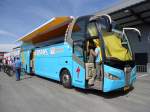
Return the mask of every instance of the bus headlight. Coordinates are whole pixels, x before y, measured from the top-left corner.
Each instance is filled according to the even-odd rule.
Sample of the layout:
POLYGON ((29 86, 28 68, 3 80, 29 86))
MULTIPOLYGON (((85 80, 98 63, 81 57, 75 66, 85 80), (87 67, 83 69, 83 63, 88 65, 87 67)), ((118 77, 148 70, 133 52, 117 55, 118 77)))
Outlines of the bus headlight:
POLYGON ((104 73, 104 76, 109 79, 112 80, 119 80, 119 77, 115 76, 115 75, 108 73, 104 73))

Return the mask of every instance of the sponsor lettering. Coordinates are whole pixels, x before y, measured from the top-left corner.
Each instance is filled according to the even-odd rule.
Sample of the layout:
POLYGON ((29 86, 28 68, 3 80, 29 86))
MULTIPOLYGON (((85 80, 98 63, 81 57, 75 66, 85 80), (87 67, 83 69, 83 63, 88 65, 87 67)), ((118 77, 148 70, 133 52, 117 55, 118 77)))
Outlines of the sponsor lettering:
POLYGON ((48 51, 45 49, 39 49, 41 50, 37 50, 35 51, 35 55, 48 55, 48 51))
POLYGON ((56 48, 52 47, 50 51, 50 54, 54 55, 53 54, 64 52, 63 51, 65 50, 62 48, 56 48))

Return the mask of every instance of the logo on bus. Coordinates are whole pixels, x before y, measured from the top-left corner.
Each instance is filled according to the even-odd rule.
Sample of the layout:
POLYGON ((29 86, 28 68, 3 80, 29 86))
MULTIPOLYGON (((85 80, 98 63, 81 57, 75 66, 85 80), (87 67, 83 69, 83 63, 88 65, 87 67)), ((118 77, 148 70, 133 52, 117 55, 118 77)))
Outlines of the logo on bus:
POLYGON ((50 51, 51 56, 52 55, 55 54, 55 48, 53 46, 50 51))
POLYGON ((48 55, 48 51, 45 49, 39 49, 41 50, 37 50, 35 51, 35 55, 48 55))
POLYGON ((79 66, 76 70, 77 74, 77 78, 79 79, 80 70, 79 66))
POLYGON ((50 51, 50 54, 53 55, 57 53, 62 53, 64 50, 64 48, 58 48, 52 47, 50 51))

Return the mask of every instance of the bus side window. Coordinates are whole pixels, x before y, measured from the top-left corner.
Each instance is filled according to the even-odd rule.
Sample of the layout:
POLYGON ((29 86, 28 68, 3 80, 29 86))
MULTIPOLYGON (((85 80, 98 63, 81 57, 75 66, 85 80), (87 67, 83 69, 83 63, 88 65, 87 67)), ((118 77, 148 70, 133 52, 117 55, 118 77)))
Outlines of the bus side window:
POLYGON ((73 53, 79 58, 80 58, 81 61, 84 61, 84 43, 86 31, 86 26, 85 28, 86 24, 86 21, 83 19, 78 19, 73 27, 72 33, 72 37, 71 35, 73 42, 73 53))
POLYGON ((78 19, 73 27, 72 34, 71 38, 72 36, 73 41, 80 40, 84 40, 85 38, 85 33, 86 29, 85 28, 86 24, 85 20, 79 19, 79 21, 78 19))
POLYGON ((73 53, 77 56, 82 60, 83 60, 83 42, 81 41, 74 41, 74 45, 72 46, 74 46, 73 51, 73 53))

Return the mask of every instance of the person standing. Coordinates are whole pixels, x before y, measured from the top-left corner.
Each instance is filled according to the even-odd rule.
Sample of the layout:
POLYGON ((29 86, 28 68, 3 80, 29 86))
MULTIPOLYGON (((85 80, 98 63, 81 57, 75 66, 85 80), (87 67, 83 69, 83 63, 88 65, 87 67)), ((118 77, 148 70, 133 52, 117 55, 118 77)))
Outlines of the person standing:
POLYGON ((6 61, 4 57, 2 61, 3 65, 3 70, 5 73, 5 67, 6 61))
POLYGON ((18 56, 15 62, 15 66, 16 76, 16 81, 19 81, 20 79, 21 67, 21 62, 18 56))
POLYGON ((95 78, 99 79, 100 81, 101 77, 100 71, 101 67, 100 64, 101 60, 101 56, 100 53, 101 55, 100 41, 96 39, 94 39, 95 46, 96 46, 95 50, 91 49, 90 50, 90 56, 91 54, 94 58, 95 57, 96 71, 95 75, 94 73, 91 79, 90 78, 88 84, 90 85, 94 85, 95 78))
POLYGON ((0 61, 0 73, 2 68, 2 63, 0 61))

